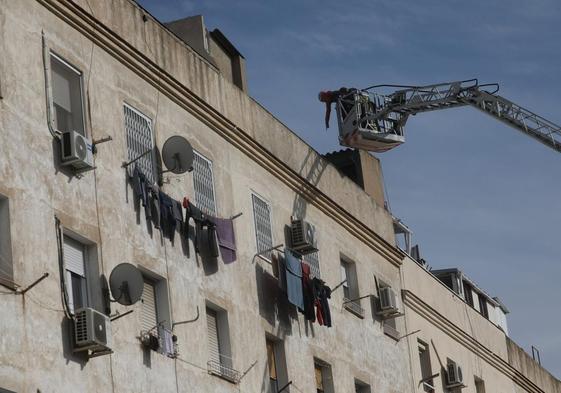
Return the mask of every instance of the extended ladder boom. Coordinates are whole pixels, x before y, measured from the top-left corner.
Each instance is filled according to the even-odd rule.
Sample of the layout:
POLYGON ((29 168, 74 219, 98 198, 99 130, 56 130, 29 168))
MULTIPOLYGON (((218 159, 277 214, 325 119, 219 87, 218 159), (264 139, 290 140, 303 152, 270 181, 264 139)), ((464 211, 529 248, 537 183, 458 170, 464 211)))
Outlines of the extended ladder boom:
POLYGON ((404 142, 404 128, 409 116, 419 113, 455 107, 470 105, 534 138, 553 149, 561 153, 561 127, 534 113, 496 94, 499 85, 479 85, 476 79, 418 87, 408 87, 389 94, 381 94, 374 91, 388 85, 374 86, 364 90, 350 89, 348 93, 339 95, 336 102, 340 136, 340 141, 343 145, 375 151, 386 151, 404 142), (494 87, 494 91, 488 91, 483 88, 494 87))

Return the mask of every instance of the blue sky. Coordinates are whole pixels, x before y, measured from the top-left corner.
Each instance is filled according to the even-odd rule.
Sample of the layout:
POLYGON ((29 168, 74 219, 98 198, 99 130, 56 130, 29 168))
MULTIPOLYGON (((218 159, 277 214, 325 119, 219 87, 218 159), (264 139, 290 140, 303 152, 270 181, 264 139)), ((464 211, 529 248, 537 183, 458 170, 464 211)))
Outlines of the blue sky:
MULTIPOLYGON (((317 99, 318 91, 346 86, 362 87, 385 83, 417 85, 476 78, 483 82, 499 82, 503 96, 561 125, 561 23, 561 3, 557 0, 510 1, 406 0, 295 1, 215 0, 200 2, 181 0, 141 0, 140 4, 163 22, 190 15, 203 14, 208 29, 219 28, 245 56, 250 94, 322 154, 339 148, 335 127, 326 132, 323 125, 323 105, 317 99)), ((380 156, 392 212, 410 226, 425 258, 435 268, 458 266, 492 296, 499 296, 510 309, 509 326, 512 338, 527 350, 533 345, 540 349, 543 366, 561 377, 561 235, 559 231, 561 220, 561 155, 475 109, 460 108, 423 114, 410 119, 406 128, 407 143, 380 156)))

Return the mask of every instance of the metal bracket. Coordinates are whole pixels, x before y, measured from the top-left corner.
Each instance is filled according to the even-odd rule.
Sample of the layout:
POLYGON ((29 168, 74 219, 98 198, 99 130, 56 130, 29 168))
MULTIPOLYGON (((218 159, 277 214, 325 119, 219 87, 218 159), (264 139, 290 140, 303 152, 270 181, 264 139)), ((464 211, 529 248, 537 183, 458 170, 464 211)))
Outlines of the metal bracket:
POLYGON ((31 289, 40 282, 49 276, 49 273, 44 273, 40 278, 34 281, 34 282, 24 289, 16 293, 23 295, 28 291, 31 289))

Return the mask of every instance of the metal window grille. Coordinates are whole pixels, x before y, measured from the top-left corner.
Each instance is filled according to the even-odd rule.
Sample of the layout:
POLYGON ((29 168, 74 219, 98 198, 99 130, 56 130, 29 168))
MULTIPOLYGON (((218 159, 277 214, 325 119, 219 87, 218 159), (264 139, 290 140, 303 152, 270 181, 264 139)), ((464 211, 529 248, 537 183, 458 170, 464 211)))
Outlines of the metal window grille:
POLYGON ((310 271, 312 275, 318 278, 320 278, 320 269, 319 252, 314 252, 303 256, 303 260, 310 266, 310 271))
POLYGON ((213 177, 212 162, 195 151, 193 163, 193 175, 194 187, 195 203, 197 207, 207 213, 207 214, 216 215, 216 208, 213 177))
MULTIPOLYGON (((271 215, 271 209, 268 203, 254 194, 252 196, 256 239, 257 253, 262 253, 263 251, 271 249, 273 246, 272 232, 271 215)), ((272 258, 272 250, 262 254, 263 257, 270 259, 272 258)))
MULTIPOLYGON (((153 151, 154 145, 153 138, 152 121, 147 117, 135 109, 127 105, 124 105, 124 111, 125 129, 127 146, 128 160, 133 160, 150 150, 151 152, 141 157, 136 163, 141 170, 151 183, 156 183, 157 178, 155 168, 155 163, 153 151)), ((129 166, 128 170, 131 176, 134 169, 134 164, 129 166)))

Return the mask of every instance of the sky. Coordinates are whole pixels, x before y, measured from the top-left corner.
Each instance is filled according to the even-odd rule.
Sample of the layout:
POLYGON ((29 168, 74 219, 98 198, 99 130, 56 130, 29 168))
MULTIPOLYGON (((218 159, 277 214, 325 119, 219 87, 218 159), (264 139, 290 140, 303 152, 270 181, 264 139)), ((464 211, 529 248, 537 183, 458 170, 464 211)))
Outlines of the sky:
MULTIPOLYGON (((139 0, 140 4, 162 22, 202 13, 208 29, 219 28, 246 58, 249 94, 320 153, 339 149, 335 118, 327 133, 323 124, 324 106, 317 98, 318 91, 348 86, 360 88, 378 84, 420 85, 476 78, 482 83, 500 83, 500 95, 556 123, 561 124, 561 53, 561 3, 557 0, 475 0, 471 1, 401 0, 314 0, 306 1, 208 0, 203 2, 183 0, 139 0)), ((472 108, 466 107, 420 114, 409 119, 406 128, 406 143, 390 152, 380 154, 388 199, 393 214, 401 219, 412 229, 414 243, 420 244, 421 254, 433 268, 458 267, 490 295, 500 297, 511 312, 508 316, 510 336, 529 353, 532 344, 540 350, 542 365, 559 378, 561 374, 561 240, 559 231, 561 220, 561 155, 521 133, 472 108)))

